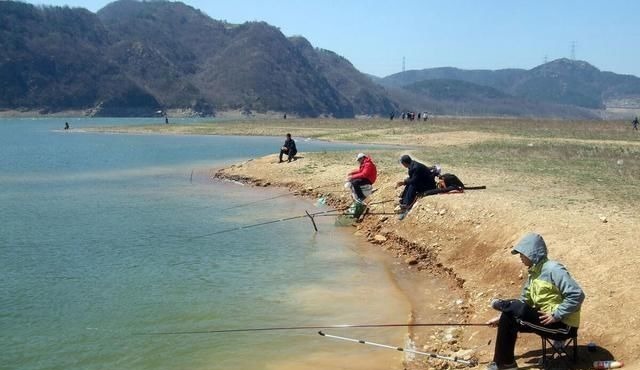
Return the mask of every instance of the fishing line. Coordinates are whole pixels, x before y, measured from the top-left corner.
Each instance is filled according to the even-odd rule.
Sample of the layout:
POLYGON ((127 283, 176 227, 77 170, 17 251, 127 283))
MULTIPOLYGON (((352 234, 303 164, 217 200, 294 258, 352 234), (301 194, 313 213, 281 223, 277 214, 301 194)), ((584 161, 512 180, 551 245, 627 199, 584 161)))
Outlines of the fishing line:
POLYGON ((214 232, 190 237, 186 239, 190 240, 198 239, 211 236, 228 232, 236 231, 251 228, 270 224, 298 219, 309 217, 312 218, 316 216, 333 212, 338 212, 343 211, 349 209, 347 208, 335 210, 335 209, 317 212, 313 213, 295 216, 284 218, 272 220, 254 224, 240 226, 228 229, 225 229, 214 232))
POLYGON ((302 330, 329 329, 356 328, 376 328, 399 327, 429 327, 452 326, 480 326, 487 327, 487 323, 415 323, 411 324, 345 324, 316 326, 301 326, 279 327, 244 328, 232 329, 221 329, 194 331, 161 332, 139 333, 134 333, 134 335, 179 335, 202 334, 233 333, 248 332, 271 331, 302 330))
MULTIPOLYGON (((265 201, 267 201, 283 197, 297 195, 294 193, 288 192, 288 193, 275 196, 245 203, 240 204, 225 208, 219 210, 222 211, 227 211, 227 210, 239 208, 251 205, 265 201)), ((334 186, 341 183, 331 183, 333 184, 324 185, 308 189, 305 191, 313 191, 322 188, 327 187, 334 186)), ((203 208, 210 208, 215 206, 205 206, 196 208, 194 209, 203 208)), ((327 193, 340 192, 338 191, 328 191, 327 193)))

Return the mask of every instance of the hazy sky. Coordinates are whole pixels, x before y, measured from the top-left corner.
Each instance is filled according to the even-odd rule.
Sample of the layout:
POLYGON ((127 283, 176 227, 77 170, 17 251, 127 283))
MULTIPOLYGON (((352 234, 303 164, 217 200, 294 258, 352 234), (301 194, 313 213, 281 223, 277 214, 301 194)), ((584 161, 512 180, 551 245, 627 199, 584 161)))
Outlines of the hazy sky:
MULTIPOLYGON (((301 35, 308 39, 314 46, 334 51, 350 60, 359 71, 383 77, 401 71, 404 57, 406 70, 450 66, 466 69, 532 68, 544 62, 563 57, 571 57, 573 43, 575 59, 585 60, 602 70, 640 76, 640 0, 540 0, 530 1, 508 0, 369 0, 234 0, 220 1, 186 0, 182 2, 202 11, 215 19, 236 23, 259 20, 280 28, 286 36, 301 35)), ((30 1, 35 4, 64 5, 83 7, 95 12, 110 2, 103 0, 52 0, 48 1, 30 1)))

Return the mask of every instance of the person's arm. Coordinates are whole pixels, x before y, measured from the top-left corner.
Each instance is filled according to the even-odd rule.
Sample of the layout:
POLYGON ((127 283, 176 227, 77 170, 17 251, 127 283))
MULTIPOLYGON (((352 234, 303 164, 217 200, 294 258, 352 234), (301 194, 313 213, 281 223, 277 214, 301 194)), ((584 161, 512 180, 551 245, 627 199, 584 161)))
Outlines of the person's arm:
POLYGON ((559 289, 563 299, 562 303, 558 306, 553 314, 554 318, 558 320, 561 320, 571 313, 572 313, 580 309, 581 305, 585 298, 585 295, 578 283, 574 280, 564 266, 558 263, 551 272, 551 278, 554 284, 559 289))
POLYGON ((364 165, 355 170, 350 173, 350 178, 353 179, 364 178, 365 172, 365 167, 364 165))
POLYGON ((416 184, 418 180, 419 168, 417 167, 415 168, 409 168, 408 174, 409 176, 404 181, 404 185, 416 184))

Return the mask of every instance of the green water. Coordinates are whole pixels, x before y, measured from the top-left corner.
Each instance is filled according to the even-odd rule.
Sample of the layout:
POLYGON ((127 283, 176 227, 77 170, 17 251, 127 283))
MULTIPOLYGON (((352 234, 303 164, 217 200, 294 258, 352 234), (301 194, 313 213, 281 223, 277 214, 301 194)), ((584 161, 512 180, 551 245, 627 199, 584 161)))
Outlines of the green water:
MULTIPOLYGON (((308 220, 303 219, 202 237, 217 231, 321 210, 312 201, 286 197, 260 202, 250 207, 227 208, 282 194, 277 190, 259 191, 236 184, 212 181, 210 168, 273 152, 281 145, 282 138, 125 135, 96 134, 60 131, 65 119, 1 119, 0 124, 0 226, 0 369, 324 369, 328 368, 387 369, 398 367, 401 356, 393 351, 362 348, 320 337, 315 330, 225 334, 152 334, 234 328, 406 321, 409 303, 391 280, 387 258, 373 253, 351 236, 353 228, 335 228, 331 218, 318 219, 320 232, 314 233, 308 220)), ((382 330, 333 330, 336 335, 366 336, 369 340, 402 344, 405 328, 382 330)), ((71 128, 144 122, 143 120, 70 120, 71 128)), ((310 141, 298 144, 300 151, 353 149, 342 145, 310 141)))

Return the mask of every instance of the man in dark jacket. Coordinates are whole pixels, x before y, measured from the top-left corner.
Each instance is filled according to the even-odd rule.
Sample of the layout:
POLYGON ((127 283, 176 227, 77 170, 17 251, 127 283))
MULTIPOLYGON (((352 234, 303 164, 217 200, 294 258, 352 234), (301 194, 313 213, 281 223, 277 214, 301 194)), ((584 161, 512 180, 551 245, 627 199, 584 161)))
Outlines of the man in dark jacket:
POLYGON ((279 156, 279 163, 283 163, 283 154, 287 154, 288 158, 288 162, 291 162, 291 160, 296 158, 294 158, 297 153, 297 150, 295 142, 291 137, 291 133, 287 133, 286 135, 286 139, 282 147, 281 148, 279 156))
POLYGON ((400 163, 406 168, 408 169, 408 178, 397 183, 395 187, 406 186, 401 196, 402 198, 400 205, 401 209, 407 209, 412 206, 416 198, 417 194, 430 190, 436 189, 435 177, 435 173, 425 165, 414 160, 408 155, 403 155, 400 159, 400 163))

